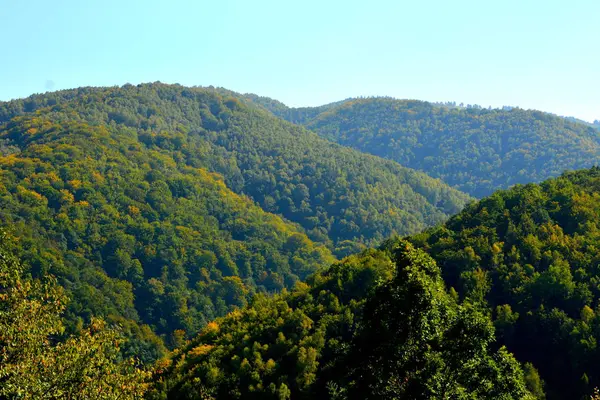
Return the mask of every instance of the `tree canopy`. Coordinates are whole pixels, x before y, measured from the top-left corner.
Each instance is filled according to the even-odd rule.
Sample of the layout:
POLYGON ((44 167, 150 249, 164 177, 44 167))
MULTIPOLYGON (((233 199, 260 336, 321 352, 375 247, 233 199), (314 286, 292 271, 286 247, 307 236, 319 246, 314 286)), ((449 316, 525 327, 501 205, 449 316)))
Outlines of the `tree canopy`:
POLYGON ((529 390, 522 367, 504 347, 494 348, 494 327, 487 311, 471 301, 460 302, 445 289, 439 269, 429 256, 405 242, 394 242, 379 250, 369 250, 360 255, 352 256, 311 277, 307 284, 299 284, 295 290, 270 298, 260 297, 246 307, 214 321, 173 358, 159 373, 151 398, 209 399, 213 398, 272 399, 334 398, 341 399, 447 399, 514 399, 535 398, 529 390))
POLYGON ((101 399, 105 400, 130 399, 142 399, 147 387, 148 374, 139 367, 134 359, 123 360, 119 348, 124 339, 117 331, 107 328, 105 322, 99 319, 93 319, 90 325, 82 328, 76 335, 66 335, 60 317, 67 300, 63 290, 52 277, 46 277, 42 280, 29 277, 26 269, 4 246, 7 236, 0 232, 0 399, 101 399))
MULTIPOLYGON (((394 234, 409 234, 440 223, 459 210, 470 200, 468 196, 424 174, 388 161, 333 144, 299 126, 284 121, 248 102, 245 97, 222 89, 194 88, 156 83, 116 88, 83 88, 46 94, 0 104, 0 123, 19 115, 42 114, 54 121, 72 119, 91 125, 106 125, 131 134, 145 148, 173 157, 179 164, 221 174, 227 187, 236 193, 249 196, 264 209, 301 225, 312 240, 327 243, 339 255, 346 255, 353 250, 376 244, 394 234)), ((6 142, 5 147, 10 151, 12 144, 6 142)))
POLYGON ((486 303, 493 312, 499 343, 504 344, 522 362, 531 362, 539 371, 540 376, 546 383, 549 398, 576 398, 591 393, 593 387, 600 386, 597 343, 600 339, 600 272, 598 268, 600 257, 600 169, 593 168, 566 174, 539 184, 518 185, 510 190, 498 192, 470 206, 443 225, 411 237, 412 242, 429 253, 441 267, 445 281, 463 297, 486 303))
POLYGON ((450 104, 444 105, 412 100, 397 100, 389 98, 375 98, 353 99, 320 107, 293 109, 274 105, 261 98, 247 97, 280 117, 305 125, 326 139, 372 154, 396 161, 401 165, 419 170, 475 197, 484 197, 499 189, 504 189, 518 183, 539 182, 559 175, 566 170, 594 167, 600 156, 600 133, 590 124, 537 111, 517 108, 487 109, 477 106, 460 107, 450 104))

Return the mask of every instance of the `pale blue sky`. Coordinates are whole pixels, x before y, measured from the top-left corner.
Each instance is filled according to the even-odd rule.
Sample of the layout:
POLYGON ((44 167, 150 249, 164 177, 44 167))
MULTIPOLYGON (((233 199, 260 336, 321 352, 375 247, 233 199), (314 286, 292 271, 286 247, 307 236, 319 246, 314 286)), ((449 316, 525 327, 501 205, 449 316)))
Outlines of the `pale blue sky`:
POLYGON ((505 0, 317 1, 309 0, 295 1, 71 0, 0 0, 0 100, 22 97, 34 93, 80 86, 99 86, 158 81, 188 85, 221 86, 240 92, 251 92, 275 98, 293 106, 318 105, 354 96, 382 95, 436 101, 455 101, 490 106, 515 105, 593 120, 600 118, 600 0, 505 0))

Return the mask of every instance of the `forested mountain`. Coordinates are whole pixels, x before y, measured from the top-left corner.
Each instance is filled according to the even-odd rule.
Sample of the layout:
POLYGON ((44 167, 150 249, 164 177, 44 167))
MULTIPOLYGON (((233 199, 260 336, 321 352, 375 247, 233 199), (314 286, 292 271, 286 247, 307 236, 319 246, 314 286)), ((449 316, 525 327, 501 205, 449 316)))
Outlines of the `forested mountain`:
POLYGON ((88 326, 82 327, 76 335, 66 335, 61 318, 67 299, 64 291, 53 277, 31 278, 26 267, 16 259, 7 247, 11 240, 0 230, 0 399, 63 399, 140 400, 147 389, 149 374, 138 366, 130 353, 125 360, 119 346, 125 343, 120 332, 107 328, 106 323, 95 317, 88 326))
POLYGON ((493 311, 498 339, 522 362, 530 362, 538 368, 541 376, 545 380, 549 399, 573 399, 592 392, 592 388, 600 386, 600 348, 600 210, 600 168, 568 173, 540 184, 519 185, 508 191, 501 191, 469 207, 442 226, 412 237, 411 241, 428 252, 437 262, 448 285, 454 287, 462 297, 485 301, 493 311))
POLYGON ((438 398, 442 392, 451 398, 501 398, 574 399, 587 398, 599 384, 600 291, 600 167, 565 174, 539 184, 518 185, 472 204, 445 224, 403 240, 391 239, 380 248, 349 257, 314 275, 291 291, 271 298, 259 297, 246 307, 214 322, 162 367, 153 397, 165 392, 174 398, 228 397, 251 398, 438 398), (443 289, 442 278, 449 290, 443 289))
POLYGON ((595 163, 599 135, 593 128, 535 111, 467 109, 421 102, 386 99, 350 100, 318 108, 292 109, 271 99, 210 88, 191 88, 156 83, 118 88, 80 88, 0 104, 0 233, 0 281, 0 385, 0 398, 26 390, 91 393, 98 387, 110 397, 139 398, 149 385, 148 399, 274 398, 390 399, 399 398, 514 399, 585 399, 600 382, 600 167, 567 173, 539 184, 518 185, 467 205, 470 196, 398 163, 341 146, 267 112, 306 125, 331 139, 390 158, 423 169, 479 196, 495 188, 556 175, 562 170, 595 163), (139 367, 158 359, 151 383, 139 367), (389 237, 379 248, 362 250, 389 237))
POLYGON ((437 266, 429 256, 405 242, 390 241, 382 250, 371 250, 350 257, 311 277, 306 284, 300 284, 291 292, 271 297, 259 296, 248 306, 210 323, 196 338, 159 369, 154 389, 148 398, 207 399, 233 398, 252 399, 418 399, 441 398, 466 399, 533 399, 543 394, 535 369, 530 365, 523 367, 503 348, 494 346, 494 327, 486 310, 468 300, 458 302, 454 292, 446 291, 437 266))
POLYGON ((0 222, 18 241, 15 251, 24 262, 31 266, 35 276, 56 275, 68 291, 72 300, 67 311, 72 317, 115 316, 151 325, 155 332, 165 334, 180 329, 193 333, 210 320, 245 302, 249 293, 257 289, 275 291, 294 283, 334 260, 325 245, 314 243, 296 226, 262 210, 247 198, 233 193, 218 175, 177 161, 171 154, 143 146, 134 131, 115 125, 91 125, 69 118, 68 114, 41 115, 16 117, 6 124, 0 134, 8 154, 0 158, 0 222))
POLYGON ((266 211, 278 214, 301 225, 312 240, 326 243, 340 255, 347 254, 362 245, 376 243, 395 233, 402 234, 412 233, 441 222, 462 208, 469 197, 426 175, 400 166, 396 163, 360 153, 325 141, 302 128, 278 119, 254 106, 245 105, 246 98, 221 89, 201 88, 186 88, 178 85, 147 84, 135 86, 127 85, 121 88, 85 88, 33 96, 27 99, 0 104, 0 122, 5 122, 18 115, 40 113, 51 118, 69 118, 93 125, 105 125, 129 132, 146 148, 171 156, 180 164, 195 168, 201 167, 223 175, 225 184, 236 193, 248 195, 266 211))
POLYGON ((175 85, 150 84, 117 88, 86 88, 41 95, 0 105, 0 223, 18 243, 12 250, 37 276, 56 275, 71 299, 66 312, 69 330, 76 331, 80 323, 98 315, 128 327, 130 351, 146 361, 160 357, 164 349, 155 334, 162 335, 172 347, 211 320, 243 305, 256 292, 279 292, 334 261, 333 248, 337 254, 347 254, 394 233, 412 233, 438 223, 461 208, 469 197, 436 180, 388 161, 327 142, 315 135, 215 89, 186 88, 175 85))
POLYGON ((506 188, 514 184, 536 182, 559 175, 564 171, 591 167, 600 161, 600 133, 589 124, 584 124, 542 112, 516 108, 496 109, 453 107, 419 101, 384 98, 355 99, 316 108, 285 108, 280 105, 275 106, 266 100, 247 98, 279 116, 294 122, 303 124, 323 137, 352 148, 396 161, 404 166, 420 170, 476 197, 483 197, 498 189, 506 188))
POLYGON ((563 117, 566 118, 568 120, 586 125, 593 127, 596 129, 600 129, 600 122, 599 120, 595 120, 595 121, 591 123, 584 120, 579 119, 574 117, 563 117))

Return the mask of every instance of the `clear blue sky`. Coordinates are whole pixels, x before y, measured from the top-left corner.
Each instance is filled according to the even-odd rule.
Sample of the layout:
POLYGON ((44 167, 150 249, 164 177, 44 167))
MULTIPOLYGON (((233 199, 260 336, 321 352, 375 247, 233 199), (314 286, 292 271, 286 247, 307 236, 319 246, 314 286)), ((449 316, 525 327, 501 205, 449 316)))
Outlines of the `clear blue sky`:
POLYGON ((251 92, 275 98, 293 106, 316 105, 355 96, 380 95, 436 101, 454 101, 489 106, 515 105, 593 120, 600 119, 600 0, 503 0, 320 1, 146 0, 0 0, 0 101, 45 91, 82 86, 99 86, 158 81, 188 85, 221 86, 240 92, 251 92))

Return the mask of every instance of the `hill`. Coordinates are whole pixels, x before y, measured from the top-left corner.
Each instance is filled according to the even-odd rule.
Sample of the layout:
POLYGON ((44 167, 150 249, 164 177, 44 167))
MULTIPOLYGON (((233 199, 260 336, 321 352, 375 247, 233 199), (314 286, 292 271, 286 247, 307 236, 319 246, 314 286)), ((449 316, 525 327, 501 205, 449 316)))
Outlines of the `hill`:
POLYGON ((150 361, 162 351, 155 334, 161 335, 172 347, 217 317, 245 304, 255 292, 279 292, 334 261, 331 249, 342 255, 396 232, 410 233, 438 223, 463 206, 469 197, 421 173, 400 167, 395 163, 332 144, 303 129, 211 89, 189 88, 173 85, 152 84, 119 88, 85 88, 47 94, 0 104, 0 226, 19 242, 14 247, 15 255, 31 268, 34 276, 56 275, 71 298, 66 313, 71 331, 95 315, 127 326, 139 357, 150 361))
POLYGON ((485 302, 493 309, 498 338, 521 362, 530 362, 537 367, 546 384, 549 399, 576 398, 590 394, 593 388, 599 386, 598 345, 600 338, 600 271, 598 267, 600 259, 600 169, 592 169, 568 173, 540 184, 519 185, 507 191, 500 191, 469 207, 442 226, 409 238, 413 243, 426 251, 435 259, 442 270, 446 283, 457 290, 461 296, 485 302))
MULTIPOLYGON (((308 278, 307 283, 274 298, 260 298, 246 307, 218 320, 175 355, 172 364, 165 367, 158 393, 190 393, 190 399, 200 393, 243 398, 272 397, 290 392, 292 398, 334 397, 349 398, 430 398, 424 393, 445 377, 462 377, 459 366, 487 358, 483 352, 480 359, 453 340, 453 320, 444 320, 450 315, 463 315, 461 335, 479 343, 476 347, 509 364, 497 368, 499 376, 515 380, 490 384, 495 388, 519 388, 523 381, 530 393, 518 395, 541 399, 587 398, 599 384, 598 347, 600 331, 600 167, 567 173, 539 184, 518 185, 474 203, 443 225, 406 238, 416 249, 399 239, 389 240, 381 248, 350 257, 308 278), (432 359, 447 368, 437 379, 432 359), (437 331, 449 342, 423 339, 436 337, 437 331), (449 290, 441 289, 437 276, 442 277, 449 290), (521 366, 510 361, 512 353, 521 366), (454 306, 463 311, 453 314, 454 306)), ((487 394, 459 380, 447 384, 461 386, 475 398, 511 398, 512 394, 487 394)))
POLYGON ((219 176, 200 167, 187 166, 164 152, 149 149, 139 142, 136 132, 114 124, 93 126, 69 118, 68 114, 39 115, 15 117, 0 130, 6 154, 0 157, 0 222, 18 242, 14 247, 18 257, 31 266, 35 276, 56 275, 72 298, 67 311, 72 321, 93 316, 114 316, 150 325, 155 333, 167 334, 177 330, 195 332, 208 321, 246 302, 247 296, 256 290, 275 291, 294 283, 334 260, 326 246, 314 243, 296 226, 262 210, 250 200, 231 191, 219 176))
POLYGON ((252 399, 305 399, 322 398, 345 399, 449 398, 466 399, 535 399, 529 389, 536 389, 535 370, 528 366, 524 370, 504 348, 497 349, 493 344, 494 328, 487 312, 468 301, 460 302, 444 288, 439 269, 430 257, 404 242, 394 242, 379 250, 371 250, 352 256, 315 275, 291 292, 271 297, 258 297, 248 306, 213 322, 169 361, 160 367, 150 399, 169 398, 204 399, 229 398, 252 399))
POLYGON ((221 174, 227 187, 239 194, 249 196, 264 209, 301 225, 312 240, 325 243, 339 255, 345 255, 367 244, 376 243, 395 233, 410 234, 441 222, 462 208, 469 197, 426 175, 388 161, 333 144, 300 127, 281 120, 255 106, 245 104, 246 98, 221 89, 191 88, 156 83, 118 88, 83 88, 34 96, 27 99, 0 104, 0 122, 6 122, 15 116, 41 113, 52 118, 72 118, 91 125, 106 125, 132 132, 143 147, 171 156, 183 165, 221 174))
POLYGON ((563 171, 587 168, 597 164, 600 157, 600 133, 589 124, 584 124, 542 112, 517 108, 493 109, 454 107, 413 100, 397 100, 389 98, 351 99, 331 105, 315 108, 286 109, 280 106, 274 107, 264 100, 257 103, 285 119, 303 124, 323 137, 346 146, 395 161, 404 166, 420 170, 449 184, 475 197, 481 198, 495 191, 519 183, 537 182, 560 175, 563 171))

